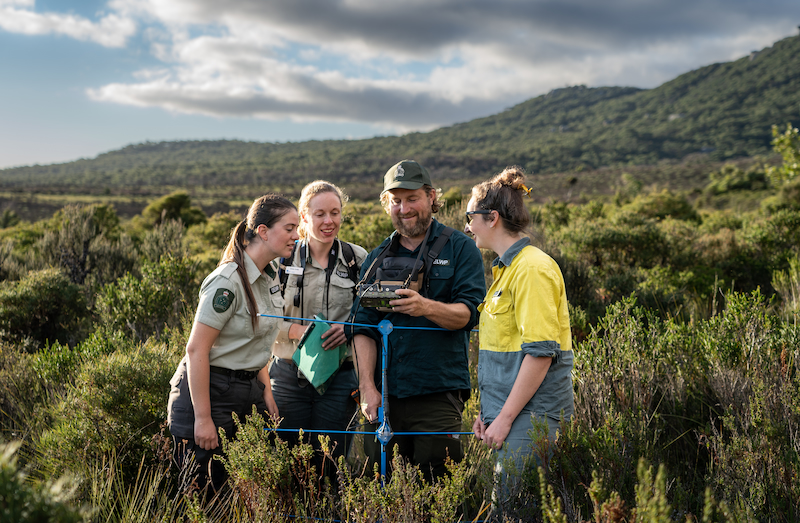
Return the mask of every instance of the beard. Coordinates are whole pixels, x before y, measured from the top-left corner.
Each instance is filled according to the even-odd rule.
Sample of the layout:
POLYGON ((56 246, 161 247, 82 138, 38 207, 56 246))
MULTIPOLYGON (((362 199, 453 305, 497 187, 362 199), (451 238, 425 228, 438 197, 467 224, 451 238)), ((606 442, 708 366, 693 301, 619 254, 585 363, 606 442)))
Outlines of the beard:
POLYGON ((404 215, 397 214, 391 216, 392 224, 401 236, 412 238, 416 238, 424 235, 430 225, 432 213, 430 208, 428 208, 423 212, 417 214, 417 218, 413 225, 410 226, 403 222, 402 218, 413 215, 413 213, 409 213, 404 215))

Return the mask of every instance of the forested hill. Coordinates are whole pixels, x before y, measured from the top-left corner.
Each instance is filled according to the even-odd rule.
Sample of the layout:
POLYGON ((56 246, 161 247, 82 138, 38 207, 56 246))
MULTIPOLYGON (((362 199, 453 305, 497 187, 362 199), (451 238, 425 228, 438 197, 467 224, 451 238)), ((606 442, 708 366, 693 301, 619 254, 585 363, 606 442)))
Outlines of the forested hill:
POLYGON ((800 124, 800 37, 789 37, 753 55, 731 62, 715 64, 686 73, 650 91, 627 87, 588 88, 581 86, 558 89, 520 104, 498 114, 426 133, 358 140, 336 140, 278 144, 234 141, 199 141, 144 143, 103 154, 96 158, 55 165, 13 168, 0 171, 0 186, 43 185, 129 186, 134 185, 265 185, 307 181, 321 176, 339 182, 373 179, 393 163, 405 157, 417 158, 439 175, 452 179, 486 174, 513 163, 537 173, 574 171, 625 164, 650 165, 662 159, 679 159, 691 153, 706 152, 715 161, 770 152, 771 125, 800 124))

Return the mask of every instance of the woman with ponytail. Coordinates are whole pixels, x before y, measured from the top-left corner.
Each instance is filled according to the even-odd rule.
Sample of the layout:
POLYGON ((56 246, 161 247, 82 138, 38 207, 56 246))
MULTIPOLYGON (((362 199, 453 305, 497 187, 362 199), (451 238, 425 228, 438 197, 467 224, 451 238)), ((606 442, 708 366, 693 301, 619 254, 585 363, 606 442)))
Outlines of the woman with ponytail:
POLYGON ((547 440, 554 441, 562 418, 569 419, 574 411, 572 380, 573 354, 565 284, 559 267, 551 257, 532 245, 524 232, 531 220, 522 196, 531 192, 524 184, 524 173, 520 167, 509 167, 493 178, 474 187, 467 207, 465 232, 472 234, 478 247, 493 250, 498 256, 492 264, 493 282, 480 306, 479 338, 480 342, 478 382, 480 393, 480 414, 473 424, 474 435, 496 452, 498 480, 505 481, 504 465, 510 457, 520 469, 536 450, 536 456, 546 455, 547 448, 537 449, 529 433, 534 422, 547 428, 547 440))
POLYGON ((225 484, 227 477, 223 464, 210 458, 220 453, 219 428, 229 439, 235 435, 233 412, 243 421, 255 405, 259 413, 277 418, 279 413, 272 395, 267 364, 270 358, 270 350, 281 324, 281 319, 262 317, 258 314, 282 315, 283 302, 277 278, 277 258, 289 256, 298 237, 299 218, 295 207, 288 199, 274 195, 264 195, 251 205, 245 218, 233 231, 217 268, 202 282, 199 302, 184 356, 172 379, 168 408, 168 424, 174 440, 174 457, 181 470, 181 484, 186 489, 193 483, 209 497, 225 484))

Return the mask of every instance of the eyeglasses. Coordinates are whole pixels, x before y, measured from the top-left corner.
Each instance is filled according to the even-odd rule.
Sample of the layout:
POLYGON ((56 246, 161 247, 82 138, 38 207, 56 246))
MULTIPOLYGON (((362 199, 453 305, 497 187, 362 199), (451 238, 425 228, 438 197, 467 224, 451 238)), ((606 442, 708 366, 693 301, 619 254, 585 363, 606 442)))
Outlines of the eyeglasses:
POLYGON ((472 220, 472 215, 483 215, 490 214, 495 211, 491 210, 483 209, 481 210, 467 211, 465 212, 467 224, 471 224, 472 220))

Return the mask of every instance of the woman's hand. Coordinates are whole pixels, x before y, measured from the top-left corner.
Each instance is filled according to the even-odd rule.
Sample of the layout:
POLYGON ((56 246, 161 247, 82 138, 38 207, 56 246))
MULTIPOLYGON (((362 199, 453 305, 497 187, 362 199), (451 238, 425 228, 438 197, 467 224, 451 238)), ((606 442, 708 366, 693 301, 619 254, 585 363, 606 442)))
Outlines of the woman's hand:
POLYGON ((210 417, 198 418, 195 419, 194 426, 194 439, 195 443, 205 450, 211 450, 217 448, 219 444, 217 429, 211 418, 210 417))
POLYGON ((271 387, 271 381, 269 373, 269 364, 259 371, 258 380, 265 385, 263 393, 263 398, 267 408, 267 412, 276 424, 280 421, 280 415, 277 404, 274 399, 271 387))
POLYGON ((264 398, 268 412, 273 421, 277 423, 280 419, 278 407, 274 399, 270 390, 268 395, 266 391, 270 389, 269 386, 265 389, 264 398))
POLYGON ((486 426, 483 432, 483 441, 490 449, 499 450, 502 446, 510 431, 512 423, 503 418, 497 417, 487 428, 486 426))
POLYGON ((323 349, 327 350, 336 348, 345 343, 346 343, 347 339, 345 334, 343 325, 339 324, 331 324, 331 328, 324 333, 319 337, 324 341, 322 345, 323 349))
POLYGON ((473 424, 472 429, 477 439, 483 440, 484 435, 486 428, 485 424, 482 420, 480 413, 475 420, 473 424))

